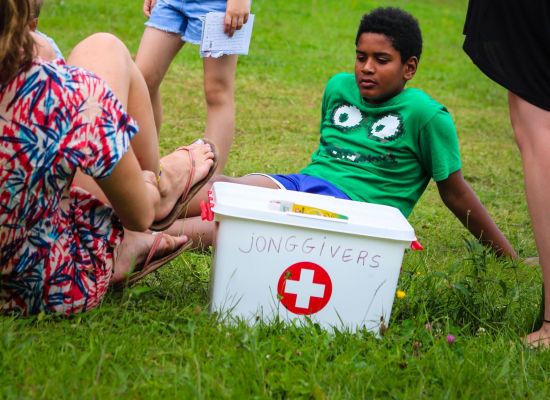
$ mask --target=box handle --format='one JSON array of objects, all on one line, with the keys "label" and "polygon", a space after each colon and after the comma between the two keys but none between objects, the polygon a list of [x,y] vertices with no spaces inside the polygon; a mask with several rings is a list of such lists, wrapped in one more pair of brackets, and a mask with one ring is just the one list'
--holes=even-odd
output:
[{"label": "box handle", "polygon": [[290,201],[282,200],[271,200],[269,203],[269,208],[273,210],[284,212],[288,214],[295,214],[300,216],[305,215],[315,217],[321,217],[325,220],[333,220],[346,221],[349,219],[348,216],[332,211],[317,207],[308,205],[294,203]]},{"label": "box handle", "polygon": [[212,208],[213,206],[214,208],[213,194],[212,190],[208,190],[208,202],[204,201],[201,201],[199,205],[200,205],[201,213],[201,219],[204,221],[213,221],[214,219],[214,214]]},{"label": "box handle", "polygon": [[348,219],[342,219],[330,217],[327,217],[319,215],[308,214],[296,212],[288,211],[290,212],[285,212],[285,215],[294,216],[304,218],[314,219],[333,222],[344,223],[348,223]]}]

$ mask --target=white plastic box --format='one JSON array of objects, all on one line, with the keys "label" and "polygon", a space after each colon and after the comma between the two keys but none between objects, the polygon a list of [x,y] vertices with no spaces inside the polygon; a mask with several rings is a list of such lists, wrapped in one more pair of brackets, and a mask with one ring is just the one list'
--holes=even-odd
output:
[{"label": "white plastic box", "polygon": [[[352,331],[363,327],[378,333],[382,321],[386,326],[389,322],[404,251],[415,239],[414,230],[397,208],[334,198],[326,196],[226,183],[214,183],[212,191],[212,202],[215,220],[219,222],[211,282],[211,309],[231,318],[236,317],[252,323],[261,320],[269,323],[275,319],[303,322],[306,317],[323,327]],[[345,220],[281,211],[273,207],[275,201],[285,201],[331,211],[349,217]]]}]

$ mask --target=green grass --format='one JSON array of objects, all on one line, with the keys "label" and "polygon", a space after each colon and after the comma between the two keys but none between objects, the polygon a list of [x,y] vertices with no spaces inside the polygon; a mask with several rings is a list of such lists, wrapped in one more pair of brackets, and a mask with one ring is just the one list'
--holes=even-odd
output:
[{"label": "green grass", "polygon": [[[33,318],[0,317],[0,398],[16,399],[23,398],[314,398],[548,398],[550,394],[550,352],[528,350],[518,339],[531,329],[537,318],[541,283],[539,269],[495,258],[471,241],[468,233],[441,203],[435,186],[431,184],[409,219],[426,250],[406,253],[399,285],[408,295],[395,303],[390,328],[382,341],[365,332],[327,334],[314,325],[304,327],[224,325],[207,312],[211,254],[187,253],[125,294],[110,293],[100,308],[87,314],[67,319],[41,315]],[[521,164],[508,119],[505,91],[484,77],[463,54],[461,30],[466,10],[466,0],[365,1],[347,0],[254,0],[252,9],[256,16],[250,56],[240,58],[237,78],[238,132],[226,171],[230,176],[255,171],[290,173],[305,165],[317,143],[320,101],[324,84],[333,73],[353,70],[355,29],[362,13],[377,5],[400,5],[418,17],[424,32],[424,50],[418,74],[410,85],[424,89],[450,109],[457,125],[463,158],[463,172],[503,231],[522,256],[534,255],[536,251],[524,199]],[[115,32],[135,53],[143,28],[141,2],[87,0],[47,0],[39,27],[56,39],[65,54],[83,37],[97,31]],[[161,140],[164,153],[197,137],[204,129],[205,113],[202,92],[202,66],[196,47],[187,47],[176,59],[163,86],[166,115]],[[457,341],[449,346],[445,337],[452,332]]]}]

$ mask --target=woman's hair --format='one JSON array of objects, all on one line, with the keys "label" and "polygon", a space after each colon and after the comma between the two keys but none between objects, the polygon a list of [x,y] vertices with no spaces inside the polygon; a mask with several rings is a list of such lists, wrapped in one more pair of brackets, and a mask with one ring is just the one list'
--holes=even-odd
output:
[{"label": "woman's hair", "polygon": [[30,9],[28,0],[0,0],[0,84],[4,84],[11,80],[20,70],[28,68],[33,58],[33,50],[34,42],[31,36],[28,25],[30,17]]}]

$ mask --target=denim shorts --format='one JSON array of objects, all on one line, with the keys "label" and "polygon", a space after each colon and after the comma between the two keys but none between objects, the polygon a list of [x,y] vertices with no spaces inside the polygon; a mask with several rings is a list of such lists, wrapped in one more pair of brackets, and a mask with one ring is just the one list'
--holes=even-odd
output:
[{"label": "denim shorts", "polygon": [[284,175],[276,174],[259,174],[267,177],[271,179],[282,189],[301,192],[331,196],[337,198],[349,200],[350,198],[346,194],[331,183],[323,179],[303,174],[288,174]]},{"label": "denim shorts", "polygon": [[226,8],[226,0],[158,0],[153,9],[150,18],[144,25],[166,32],[175,33],[180,35],[183,41],[195,44],[200,44],[202,32],[202,22],[200,18],[205,16],[209,12],[213,11],[220,12],[225,12]]}]

